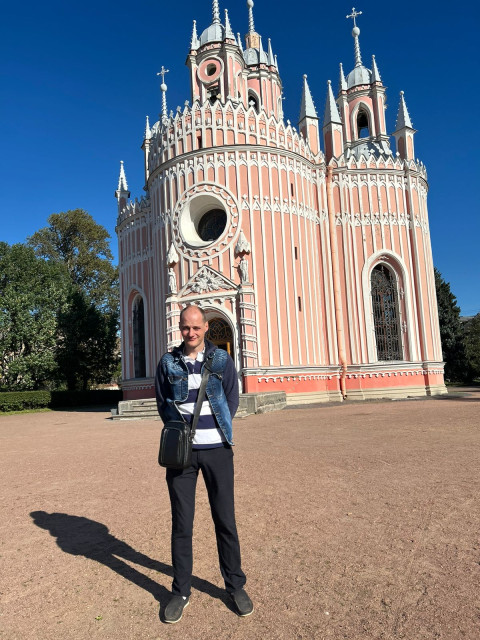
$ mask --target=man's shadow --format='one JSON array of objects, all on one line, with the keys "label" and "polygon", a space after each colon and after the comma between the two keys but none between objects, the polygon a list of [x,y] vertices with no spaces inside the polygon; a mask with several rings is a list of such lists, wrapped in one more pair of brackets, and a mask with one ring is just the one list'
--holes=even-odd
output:
[{"label": "man's shadow", "polygon": [[[152,569],[172,578],[173,572],[171,565],[155,560],[136,550],[123,541],[110,534],[106,525],[84,517],[69,515],[61,513],[49,513],[42,511],[34,511],[30,513],[35,525],[48,531],[54,537],[61,550],[72,555],[80,555],[103,564],[134,584],[150,593],[160,604],[162,612],[172,593],[164,587],[134,568],[128,565],[124,560],[134,563],[148,569]],[[233,610],[225,591],[209,582],[193,575],[192,582],[192,587],[197,590],[219,599],[229,608]]]}]

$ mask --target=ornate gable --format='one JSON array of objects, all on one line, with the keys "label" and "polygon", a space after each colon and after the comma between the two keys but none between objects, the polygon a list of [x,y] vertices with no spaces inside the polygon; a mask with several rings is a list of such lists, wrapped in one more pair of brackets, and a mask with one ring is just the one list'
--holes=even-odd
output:
[{"label": "ornate gable", "polygon": [[205,265],[198,270],[188,281],[184,286],[179,293],[179,297],[185,297],[194,294],[197,296],[200,294],[207,294],[220,291],[237,291],[237,285],[232,281],[210,267]]}]

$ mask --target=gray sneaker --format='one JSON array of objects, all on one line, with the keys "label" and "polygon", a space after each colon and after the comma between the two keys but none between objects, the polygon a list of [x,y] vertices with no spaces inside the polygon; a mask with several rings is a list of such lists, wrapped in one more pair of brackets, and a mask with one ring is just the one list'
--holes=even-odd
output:
[{"label": "gray sneaker", "polygon": [[249,615],[254,612],[254,607],[252,602],[248,595],[244,589],[239,589],[232,593],[231,592],[231,597],[235,605],[236,611],[239,616],[244,617]]},{"label": "gray sneaker", "polygon": [[177,595],[173,595],[166,607],[164,613],[164,622],[171,624],[175,624],[181,620],[183,614],[183,610],[189,605],[189,598],[187,597]]}]

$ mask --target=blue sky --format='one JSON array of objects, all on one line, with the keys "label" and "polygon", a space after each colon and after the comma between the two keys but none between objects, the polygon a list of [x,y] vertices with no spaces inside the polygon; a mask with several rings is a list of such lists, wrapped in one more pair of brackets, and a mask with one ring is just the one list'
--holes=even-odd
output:
[{"label": "blue sky", "polygon": [[[211,1],[185,0],[181,3],[148,0],[69,3],[57,0],[35,2],[28,0],[3,6],[1,92],[1,241],[21,242],[45,224],[50,213],[83,207],[112,235],[112,249],[116,257],[116,203],[113,196],[118,181],[119,163],[123,159],[132,197],[143,195],[142,142],[146,115],[155,123],[160,109],[159,79],[155,74],[164,64],[168,69],[168,109],[174,109],[190,98],[188,73],[185,65],[194,17],[200,32],[211,23]],[[478,133],[479,96],[477,4],[470,1],[457,6],[440,1],[389,3],[372,0],[358,3],[361,53],[365,65],[369,67],[374,53],[388,96],[387,124],[393,132],[397,111],[399,90],[403,90],[416,133],[416,154],[427,166],[430,188],[428,203],[434,262],[455,293],[464,316],[480,312],[480,231]],[[351,4],[336,1],[323,4],[313,0],[297,3],[254,1],[255,26],[266,44],[269,36],[278,59],[285,95],[285,117],[297,124],[303,76],[305,72],[319,113],[323,115],[328,78],[337,89],[339,62],[343,62],[346,74],[354,65],[352,22],[344,17],[351,12]],[[245,35],[249,21],[245,0],[220,2],[221,12],[228,7],[232,29]]]}]

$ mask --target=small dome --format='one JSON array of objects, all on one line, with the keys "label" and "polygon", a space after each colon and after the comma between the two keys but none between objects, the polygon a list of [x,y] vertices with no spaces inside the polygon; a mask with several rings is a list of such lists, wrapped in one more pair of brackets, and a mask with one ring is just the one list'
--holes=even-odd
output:
[{"label": "small dome", "polygon": [[262,64],[268,65],[268,57],[267,53],[258,49],[254,48],[248,48],[243,52],[244,59],[247,66]]},{"label": "small dome", "polygon": [[200,37],[200,46],[210,42],[222,42],[225,36],[224,27],[219,23],[212,23],[208,28],[204,30]]},{"label": "small dome", "polygon": [[348,89],[358,85],[371,84],[371,71],[362,65],[358,65],[347,75],[347,83]]}]

